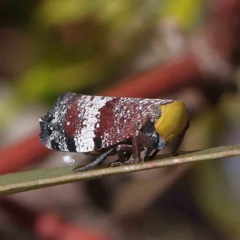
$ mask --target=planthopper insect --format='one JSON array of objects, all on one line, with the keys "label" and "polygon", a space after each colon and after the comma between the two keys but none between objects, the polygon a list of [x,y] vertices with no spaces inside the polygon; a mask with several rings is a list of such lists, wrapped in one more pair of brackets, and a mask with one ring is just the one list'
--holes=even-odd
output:
[{"label": "planthopper insect", "polygon": [[177,155],[177,151],[181,144],[189,124],[188,116],[186,108],[183,102],[179,100],[178,101],[161,99],[150,99],[119,97],[91,96],[72,93],[65,93],[59,97],[55,104],[48,113],[39,119],[41,129],[40,138],[41,142],[48,148],[67,152],[79,152],[92,155],[97,155],[96,159],[89,164],[83,167],[77,167],[74,171],[85,171],[103,163],[108,156],[117,154],[118,159],[110,165],[113,166],[141,161],[140,156],[141,151],[146,150],[143,160],[152,159],[170,140],[177,139],[172,152],[173,155]]}]

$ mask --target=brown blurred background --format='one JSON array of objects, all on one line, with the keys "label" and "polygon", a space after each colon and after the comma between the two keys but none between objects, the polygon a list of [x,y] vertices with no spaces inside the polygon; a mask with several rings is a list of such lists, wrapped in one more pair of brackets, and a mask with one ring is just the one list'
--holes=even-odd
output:
[{"label": "brown blurred background", "polygon": [[[99,94],[103,95],[182,99],[187,105],[191,119],[191,125],[181,150],[192,150],[239,143],[240,139],[239,123],[240,119],[239,71],[240,51],[240,2],[236,0],[178,0],[110,0],[50,0],[26,1],[0,0],[0,174],[4,174],[31,169],[64,166],[63,158],[66,154],[49,151],[41,145],[38,139],[39,128],[38,118],[44,114],[56,100],[59,94],[70,91],[85,94]],[[0,239],[41,239],[52,240],[57,239],[76,240],[118,239],[169,240],[178,239],[191,240],[206,239],[217,240],[240,239],[240,165],[238,158],[206,162],[115,176],[16,194],[5,198],[0,198]],[[76,154],[71,156],[79,163],[85,157]],[[168,148],[161,152],[169,152]]]}]

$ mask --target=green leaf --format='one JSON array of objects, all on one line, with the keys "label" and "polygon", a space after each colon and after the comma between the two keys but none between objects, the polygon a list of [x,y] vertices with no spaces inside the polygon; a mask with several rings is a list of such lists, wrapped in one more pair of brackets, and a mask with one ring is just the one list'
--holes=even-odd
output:
[{"label": "green leaf", "polygon": [[240,155],[240,144],[235,146],[225,146],[198,151],[183,153],[179,156],[175,157],[168,157],[165,155],[158,155],[154,161],[152,161],[134,164],[124,165],[117,167],[110,168],[106,167],[96,169],[80,173],[74,173],[73,170],[74,167],[65,167],[49,169],[39,169],[30,171],[11,174],[4,175],[0,177],[0,196],[36,189],[51,186],[84,180],[88,180],[122,173],[126,173],[152,169],[175,165],[188,163],[206,160],[223,158],[226,157]]}]

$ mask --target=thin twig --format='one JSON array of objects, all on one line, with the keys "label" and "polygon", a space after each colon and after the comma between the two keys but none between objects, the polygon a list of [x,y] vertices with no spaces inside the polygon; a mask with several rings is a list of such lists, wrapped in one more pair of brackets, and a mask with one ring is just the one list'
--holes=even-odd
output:
[{"label": "thin twig", "polygon": [[73,173],[73,167],[68,167],[48,169],[42,169],[25,172],[18,173],[14,174],[9,174],[0,177],[0,195],[5,195],[35,189],[56,185],[79,181],[80,180],[87,180],[123,173],[133,172],[152,169],[181,164],[226,157],[240,155],[240,144],[235,146],[226,146],[208,149],[189,153],[185,153],[181,155],[176,157],[172,157],[161,159],[163,156],[159,155],[156,160],[142,163],[127,165],[123,165],[118,167],[108,168],[95,169],[90,171],[79,173]]}]

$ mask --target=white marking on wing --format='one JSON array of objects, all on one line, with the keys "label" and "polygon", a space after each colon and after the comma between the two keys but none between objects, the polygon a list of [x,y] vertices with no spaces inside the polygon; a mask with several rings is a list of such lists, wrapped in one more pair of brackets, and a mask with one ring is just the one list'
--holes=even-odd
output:
[{"label": "white marking on wing", "polygon": [[100,115],[100,111],[99,110],[103,107],[104,107],[107,102],[112,100],[112,97],[105,97],[97,96],[93,97],[89,96],[84,96],[80,99],[79,106],[79,111],[85,110],[83,117],[83,124],[84,126],[80,129],[78,131],[76,135],[79,136],[74,138],[74,139],[76,146],[76,151],[79,152],[86,152],[93,151],[95,147],[94,140],[92,139],[96,136],[94,132],[96,128],[99,124]]}]

